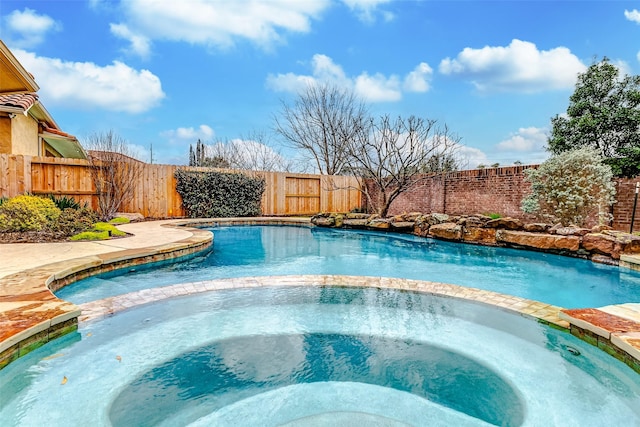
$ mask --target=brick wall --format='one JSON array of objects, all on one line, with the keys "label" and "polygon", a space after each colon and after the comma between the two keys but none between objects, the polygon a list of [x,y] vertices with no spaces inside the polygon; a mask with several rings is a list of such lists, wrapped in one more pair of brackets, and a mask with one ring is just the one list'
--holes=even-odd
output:
[{"label": "brick wall", "polygon": [[[640,176],[632,179],[626,178],[616,179],[616,202],[613,207],[613,212],[614,220],[612,225],[614,229],[628,232],[630,228],[633,208],[635,195],[635,188],[636,182],[640,182]],[[638,204],[633,227],[634,232],[640,232],[640,201]]]},{"label": "brick wall", "polygon": [[[534,222],[534,217],[523,213],[520,208],[521,201],[530,189],[530,184],[524,180],[524,169],[538,167],[535,165],[467,170],[429,177],[409,191],[399,196],[392,204],[389,211],[390,216],[407,212],[444,213],[455,215],[480,213],[485,214],[495,213]],[[614,218],[612,225],[616,230],[629,231],[636,181],[640,181],[640,177],[635,179],[616,179],[617,203],[612,208]],[[640,231],[640,202],[634,223],[634,231]]]}]

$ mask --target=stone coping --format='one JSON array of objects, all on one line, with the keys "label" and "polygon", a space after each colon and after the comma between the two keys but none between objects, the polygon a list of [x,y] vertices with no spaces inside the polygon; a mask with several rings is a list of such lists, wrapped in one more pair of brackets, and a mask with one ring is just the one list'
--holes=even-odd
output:
[{"label": "stone coping", "polygon": [[209,280],[179,284],[142,290],[81,304],[82,314],[79,322],[88,322],[103,319],[119,312],[142,305],[161,301],[170,298],[226,289],[270,287],[305,286],[367,287],[381,289],[390,289],[414,292],[467,300],[489,305],[528,317],[563,330],[568,330],[570,324],[557,316],[563,308],[548,304],[515,296],[474,288],[436,282],[397,278],[361,276],[329,275],[287,275],[283,276],[264,276]]},{"label": "stone coping", "polygon": [[[168,229],[178,229],[189,232],[189,237],[153,246],[140,246],[122,250],[104,249],[104,253],[97,253],[87,256],[67,259],[0,277],[0,369],[17,358],[59,336],[77,329],[78,316],[83,321],[99,318],[136,305],[196,292],[243,286],[272,286],[275,279],[279,285],[306,284],[341,286],[374,286],[432,293],[452,297],[469,299],[519,313],[558,328],[569,329],[579,320],[564,309],[540,302],[478,289],[438,283],[396,279],[344,276],[293,276],[234,279],[191,283],[143,291],[84,304],[80,307],[55,297],[52,292],[70,283],[92,275],[125,267],[181,257],[207,249],[212,245],[212,233],[194,227],[230,225],[251,225],[266,224],[311,226],[308,218],[257,217],[249,218],[194,219],[159,221],[159,225]],[[640,322],[634,322],[633,328],[627,328],[623,337],[609,335],[609,342],[632,358],[631,362],[640,367]]]}]

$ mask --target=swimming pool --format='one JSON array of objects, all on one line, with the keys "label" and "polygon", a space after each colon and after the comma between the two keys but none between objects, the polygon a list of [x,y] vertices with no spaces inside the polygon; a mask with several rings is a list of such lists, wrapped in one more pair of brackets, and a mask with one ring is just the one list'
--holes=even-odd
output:
[{"label": "swimming pool", "polygon": [[147,288],[211,279],[253,276],[318,274],[353,275],[384,277],[397,277],[441,282],[479,288],[539,301],[567,308],[592,307],[640,301],[640,273],[626,269],[594,263],[590,261],[537,252],[455,243],[422,238],[410,235],[390,234],[363,231],[285,226],[235,226],[212,228],[214,235],[213,249],[208,254],[181,262],[144,267],[128,272],[122,271],[97,276],[80,281],[56,292],[60,298],[76,303],[81,303]]},{"label": "swimming pool", "polygon": [[566,334],[517,315],[472,302],[424,294],[383,289],[312,286],[277,287],[210,292],[141,306],[98,322],[84,324],[78,333],[55,341],[10,364],[0,374],[0,425],[41,426],[222,425],[265,426],[288,425],[399,425],[470,426],[496,425],[515,426],[574,426],[637,425],[640,421],[640,384],[636,373],[600,350]]}]

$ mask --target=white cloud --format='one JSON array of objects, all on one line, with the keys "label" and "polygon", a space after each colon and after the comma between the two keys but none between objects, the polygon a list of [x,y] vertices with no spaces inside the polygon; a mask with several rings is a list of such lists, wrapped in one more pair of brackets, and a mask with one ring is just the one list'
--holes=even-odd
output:
[{"label": "white cloud", "polygon": [[229,48],[241,41],[248,41],[266,49],[277,43],[282,42],[286,33],[307,33],[310,29],[312,19],[319,18],[321,13],[330,6],[330,0],[310,0],[306,1],[272,0],[266,2],[258,0],[237,1],[219,0],[190,0],[187,7],[184,2],[147,0],[130,0],[121,3],[125,16],[124,22],[114,25],[124,25],[130,33],[150,41],[163,40],[185,42],[219,48]]},{"label": "white cloud", "polygon": [[639,11],[635,9],[631,11],[629,11],[625,10],[624,14],[626,19],[633,22],[640,24],[640,11]]},{"label": "white cloud", "polygon": [[291,73],[272,75],[267,76],[266,86],[275,91],[297,93],[310,85],[317,84],[332,84],[346,89],[353,90],[356,95],[370,102],[388,102],[399,101],[402,97],[402,89],[413,92],[426,92],[429,88],[428,80],[432,73],[431,67],[425,63],[421,63],[402,80],[396,75],[386,76],[380,73],[370,74],[366,72],[354,77],[347,76],[341,66],[337,64],[327,55],[315,54],[311,61],[312,71],[311,75],[302,75]]},{"label": "white cloud", "polygon": [[427,92],[430,87],[429,81],[433,73],[433,69],[426,63],[422,62],[411,72],[405,77],[404,82],[404,86],[405,90],[412,92]]},{"label": "white cloud", "polygon": [[94,108],[131,113],[138,113],[146,111],[157,105],[166,96],[162,90],[160,79],[148,70],[136,70],[121,62],[115,60],[111,65],[102,66],[89,62],[68,62],[57,59],[37,56],[33,53],[17,49],[12,51],[25,68],[35,76],[40,88],[40,94],[46,101],[78,109]]},{"label": "white cloud", "polygon": [[111,33],[118,37],[130,41],[130,47],[128,51],[141,57],[146,58],[150,55],[151,47],[151,43],[149,39],[141,35],[134,34],[125,24],[110,24]]},{"label": "white cloud", "polygon": [[3,18],[6,24],[6,30],[10,33],[15,33],[18,37],[12,37],[11,42],[12,46],[19,48],[29,48],[39,45],[43,40],[48,32],[61,30],[62,26],[49,16],[39,14],[35,11],[26,7],[23,11],[15,10]]},{"label": "white cloud", "polygon": [[461,169],[475,169],[479,165],[488,165],[489,163],[487,156],[483,151],[477,148],[461,145],[456,150],[456,156],[459,160],[461,164]]},{"label": "white cloud", "polygon": [[203,143],[213,138],[215,134],[214,130],[209,125],[202,124],[196,128],[192,127],[180,127],[174,130],[168,130],[161,133],[161,136],[167,139],[170,144],[178,145],[195,144],[199,138]]},{"label": "white cloud", "polygon": [[527,128],[521,128],[507,139],[500,142],[496,146],[499,151],[508,151],[527,152],[544,150],[548,137],[546,128],[529,127]]},{"label": "white cloud", "polygon": [[400,82],[397,76],[386,77],[378,72],[372,76],[369,75],[365,72],[356,77],[354,89],[356,94],[366,101],[375,102],[388,102],[399,101],[402,97],[402,93],[400,90]]},{"label": "white cloud", "polygon": [[390,21],[394,19],[394,14],[388,11],[382,11],[378,9],[380,5],[390,2],[390,0],[343,0],[343,3],[351,9],[362,22],[369,23],[374,23],[376,20],[376,14],[379,13],[384,21]]},{"label": "white cloud", "polygon": [[453,75],[460,75],[464,78],[469,79],[479,91],[498,91],[535,92],[552,89],[564,89],[574,87],[578,73],[586,71],[586,67],[568,48],[560,47],[548,50],[539,50],[534,43],[514,39],[508,47],[496,47],[486,46],[480,49],[466,48],[453,59],[447,58],[441,61],[438,69],[442,74]]},{"label": "white cloud", "polygon": [[639,63],[640,61],[640,51],[638,51],[637,55],[637,59]]}]

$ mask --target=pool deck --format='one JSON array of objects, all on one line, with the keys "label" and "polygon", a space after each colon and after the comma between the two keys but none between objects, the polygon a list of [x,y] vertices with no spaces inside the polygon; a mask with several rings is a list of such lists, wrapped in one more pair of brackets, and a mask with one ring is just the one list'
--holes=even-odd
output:
[{"label": "pool deck", "polygon": [[[0,369],[12,361],[49,341],[76,329],[79,322],[95,320],[135,306],[177,296],[222,289],[242,287],[304,285],[359,286],[402,289],[470,300],[518,313],[570,332],[612,354],[640,372],[640,302],[595,308],[565,309],[540,302],[483,290],[433,282],[372,277],[334,276],[301,276],[257,277],[197,282],[144,290],[88,303],[78,306],[56,298],[51,291],[92,274],[124,267],[185,256],[209,248],[212,243],[212,233],[187,225],[228,224],[245,223],[310,224],[307,218],[233,218],[208,220],[168,220],[133,223],[117,226],[123,231],[130,233],[130,237],[96,242],[76,242],[0,244]],[[622,256],[625,267],[640,269],[640,256]]]}]

